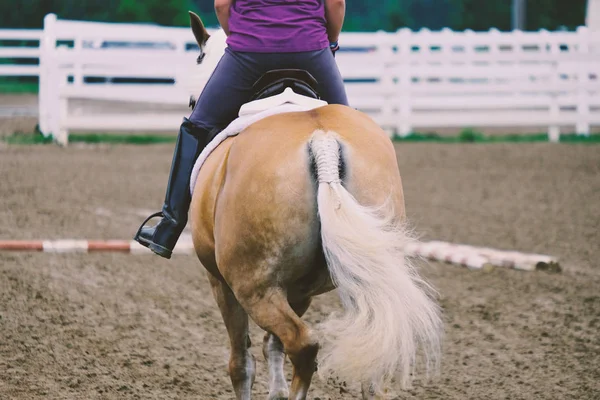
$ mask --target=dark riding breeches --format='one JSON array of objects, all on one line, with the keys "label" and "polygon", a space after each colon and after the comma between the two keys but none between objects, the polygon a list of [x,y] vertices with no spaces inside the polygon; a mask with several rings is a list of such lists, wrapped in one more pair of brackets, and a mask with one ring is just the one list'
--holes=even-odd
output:
[{"label": "dark riding breeches", "polygon": [[318,82],[318,88],[322,99],[331,104],[338,104],[349,105],[342,78],[332,53],[329,49],[308,52],[290,53],[257,53],[237,52],[226,48],[225,53],[219,62],[201,94],[189,119],[197,126],[211,131],[223,129],[237,117],[241,106],[250,100],[253,94],[252,85],[267,71],[275,69],[302,69],[308,71]]}]

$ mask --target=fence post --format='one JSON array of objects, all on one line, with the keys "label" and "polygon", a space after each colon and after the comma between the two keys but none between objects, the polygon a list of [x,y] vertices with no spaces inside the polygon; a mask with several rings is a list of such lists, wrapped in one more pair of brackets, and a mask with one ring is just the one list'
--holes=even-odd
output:
[{"label": "fence post", "polygon": [[551,33],[545,29],[541,29],[539,32],[540,37],[544,39],[541,43],[541,52],[548,51],[551,55],[551,63],[553,70],[549,78],[550,89],[548,95],[550,99],[548,107],[549,116],[548,133],[547,131],[549,142],[560,142],[560,127],[559,123],[560,109],[558,101],[559,93],[557,87],[560,70],[559,64],[560,50],[559,44]]},{"label": "fence post", "polygon": [[[383,30],[379,30],[375,35],[376,39],[376,54],[378,58],[378,62],[383,65],[382,74],[379,79],[379,85],[383,87],[394,87],[394,82],[395,78],[390,64],[393,59],[393,44],[389,39],[389,34]],[[386,94],[384,96],[384,101],[381,110],[382,118],[385,123],[382,124],[390,137],[393,137],[396,132],[397,134],[397,127],[395,126],[390,127],[387,121],[393,120],[396,113],[393,98],[394,94],[390,95]]]},{"label": "fence post", "polygon": [[412,84],[410,67],[411,65],[411,45],[412,31],[408,28],[403,28],[398,30],[395,36],[399,62],[398,61],[399,72],[397,75],[397,95],[398,122],[396,128],[399,135],[403,137],[407,136],[412,132],[413,128],[411,120],[412,109],[411,104],[411,88]]},{"label": "fence post", "polygon": [[55,58],[54,67],[52,73],[51,93],[53,94],[52,102],[49,108],[52,115],[52,132],[54,140],[58,145],[65,146],[68,144],[68,130],[63,126],[68,116],[68,98],[63,95],[62,90],[67,83],[67,74],[65,69],[61,68],[61,58],[64,62],[68,49],[66,45],[61,45],[56,50],[54,54]]},{"label": "fence post", "polygon": [[578,57],[577,80],[577,116],[576,133],[579,135],[583,135],[588,136],[590,132],[590,125],[589,118],[590,110],[588,86],[590,73],[588,64],[590,59],[589,52],[589,30],[586,26],[581,26],[577,29],[578,45]]},{"label": "fence post", "polygon": [[73,47],[71,51],[73,52],[73,57],[70,57],[69,61],[72,62],[72,85],[77,86],[83,85],[83,81],[84,77],[82,64],[80,60],[82,59],[83,55],[83,40],[80,33],[75,35],[73,39]]},{"label": "fence post", "polygon": [[47,137],[51,134],[52,120],[52,116],[49,109],[54,95],[51,91],[52,78],[49,74],[52,69],[52,65],[55,61],[56,41],[56,22],[57,18],[55,14],[47,14],[44,19],[43,29],[40,42],[38,100],[39,128],[43,135]]}]

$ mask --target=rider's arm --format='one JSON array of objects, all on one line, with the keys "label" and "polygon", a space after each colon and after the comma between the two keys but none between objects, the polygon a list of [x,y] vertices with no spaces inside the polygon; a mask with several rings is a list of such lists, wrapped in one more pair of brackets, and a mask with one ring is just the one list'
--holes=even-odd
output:
[{"label": "rider's arm", "polygon": [[328,36],[330,43],[337,43],[342,27],[345,15],[345,0],[325,0],[325,9],[327,24],[327,30]]},{"label": "rider's arm", "polygon": [[230,33],[229,26],[230,8],[234,0],[215,0],[214,6],[217,18],[223,30],[228,37]]}]

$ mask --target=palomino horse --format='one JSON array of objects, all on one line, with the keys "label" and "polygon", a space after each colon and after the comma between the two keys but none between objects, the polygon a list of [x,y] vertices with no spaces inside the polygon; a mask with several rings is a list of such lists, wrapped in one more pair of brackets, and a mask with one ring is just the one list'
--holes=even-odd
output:
[{"label": "palomino horse", "polygon": [[[394,149],[388,136],[367,116],[346,106],[328,105],[310,111],[279,114],[258,121],[236,136],[227,139],[212,151],[200,170],[195,185],[190,213],[194,245],[198,258],[205,267],[230,338],[229,374],[238,399],[250,399],[255,375],[255,361],[249,350],[249,317],[266,332],[263,348],[269,371],[269,399],[305,399],[318,362],[319,373],[332,373],[349,382],[362,382],[364,400],[379,398],[381,383],[391,380],[407,385],[417,359],[423,358],[427,367],[435,367],[439,357],[442,326],[438,307],[431,297],[431,290],[406,259],[402,249],[410,239],[406,230],[403,191]],[[311,330],[301,318],[315,296],[337,288],[344,312],[329,317],[316,332]],[[212,42],[198,17],[192,13],[192,26],[196,39],[208,58]],[[287,354],[293,366],[293,378],[289,390],[284,373],[284,361]],[[216,48],[222,49],[222,43],[215,43]]]}]

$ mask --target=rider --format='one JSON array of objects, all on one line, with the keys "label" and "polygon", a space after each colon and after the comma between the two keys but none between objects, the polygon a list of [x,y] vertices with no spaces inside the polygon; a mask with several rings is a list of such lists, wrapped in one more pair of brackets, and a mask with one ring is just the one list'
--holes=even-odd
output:
[{"label": "rider", "polygon": [[[222,130],[236,118],[242,105],[251,99],[253,85],[264,73],[274,69],[302,69],[308,71],[318,82],[318,88],[321,98],[331,104],[348,104],[342,78],[335,62],[334,55],[338,48],[338,41],[345,14],[345,0],[312,0],[292,1],[270,0],[215,0],[215,9],[219,22],[227,37],[227,47],[224,54],[198,99],[189,119],[185,118],[178,135],[162,212],[151,215],[141,226],[134,239],[162,257],[170,258],[176,243],[186,225],[191,198],[189,190],[190,176],[195,162],[211,134]],[[160,216],[161,220],[154,226],[144,226],[149,219]]]}]

